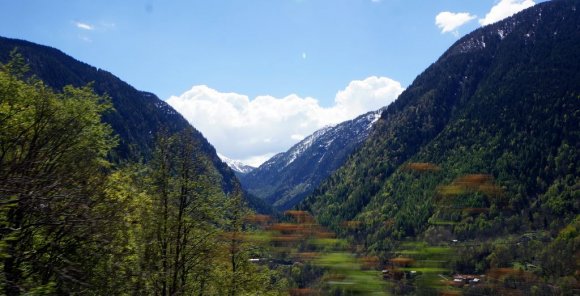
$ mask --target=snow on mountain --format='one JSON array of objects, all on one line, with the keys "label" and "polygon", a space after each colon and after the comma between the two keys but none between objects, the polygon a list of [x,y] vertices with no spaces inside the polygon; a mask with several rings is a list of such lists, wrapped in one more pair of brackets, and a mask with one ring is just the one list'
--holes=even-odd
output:
[{"label": "snow on mountain", "polygon": [[234,160],[227,157],[219,153],[218,154],[219,158],[231,168],[234,172],[242,174],[246,174],[252,171],[256,168],[246,164],[238,160]]},{"label": "snow on mountain", "polygon": [[260,166],[260,168],[264,168],[274,166],[279,170],[289,165],[314,145],[316,148],[327,148],[333,143],[335,139],[340,137],[343,132],[342,138],[346,136],[351,137],[351,141],[360,142],[365,139],[371,127],[380,117],[382,110],[369,112],[354,119],[339,124],[326,126],[303,139],[303,140],[293,146],[287,151],[276,155]]},{"label": "snow on mountain", "polygon": [[287,158],[286,166],[293,162],[296,158],[310,147],[311,147],[314,142],[319,138],[324,135],[327,131],[331,130],[332,126],[327,126],[315,132],[311,135],[302,140],[301,142],[291,148],[286,154],[290,154]]},{"label": "snow on mountain", "polygon": [[349,155],[362,144],[367,137],[373,125],[380,118],[381,110],[370,112],[348,121],[335,125],[322,128],[296,144],[287,151],[276,155],[264,163],[258,168],[250,173],[243,175],[240,179],[243,187],[251,193],[265,200],[279,209],[287,209],[299,202],[336,169],[341,166]]}]

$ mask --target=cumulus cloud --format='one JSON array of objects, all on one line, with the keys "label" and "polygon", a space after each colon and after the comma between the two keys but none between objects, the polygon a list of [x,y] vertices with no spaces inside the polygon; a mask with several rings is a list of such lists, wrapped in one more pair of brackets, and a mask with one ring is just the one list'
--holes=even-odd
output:
[{"label": "cumulus cloud", "polygon": [[458,34],[457,29],[472,20],[476,18],[476,16],[466,12],[454,13],[446,11],[438,13],[435,19],[435,24],[440,28],[442,33],[452,32],[456,35]]},{"label": "cumulus cloud", "polygon": [[533,0],[502,0],[495,4],[491,9],[486,15],[483,19],[479,19],[479,22],[482,26],[497,22],[514,14],[522,10],[530,7],[536,4]]},{"label": "cumulus cloud", "polygon": [[[335,99],[335,106],[329,109],[332,117],[327,120],[336,123],[353,118],[369,111],[376,110],[389,104],[396,99],[403,89],[399,82],[386,77],[371,76],[363,80],[357,80],[351,81],[345,89],[337,92]],[[335,115],[338,120],[331,120]]]},{"label": "cumulus cloud", "polygon": [[76,22],[74,23],[77,28],[85,30],[94,30],[94,26],[86,23],[80,22]]},{"label": "cumulus cloud", "polygon": [[337,92],[333,107],[322,107],[317,99],[309,97],[303,97],[293,94],[280,98],[269,96],[259,96],[252,99],[242,94],[221,92],[204,85],[196,85],[181,95],[171,97],[166,101],[178,111],[212,143],[220,153],[230,158],[241,160],[251,165],[257,166],[277,153],[285,151],[304,137],[325,126],[351,119],[366,112],[378,109],[389,104],[403,91],[401,84],[389,78],[372,76],[362,80],[351,81],[345,89]]}]

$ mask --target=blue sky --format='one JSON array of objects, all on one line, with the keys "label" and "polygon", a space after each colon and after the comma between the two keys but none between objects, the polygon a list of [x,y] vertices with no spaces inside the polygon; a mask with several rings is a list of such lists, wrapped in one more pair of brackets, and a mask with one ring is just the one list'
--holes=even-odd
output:
[{"label": "blue sky", "polygon": [[[337,105],[338,91],[348,92],[352,81],[364,81],[386,87],[384,78],[393,79],[404,88],[461,36],[481,26],[483,19],[496,7],[496,15],[503,10],[514,10],[516,6],[526,7],[542,1],[522,0],[439,0],[435,1],[401,0],[203,0],[193,1],[129,0],[125,1],[61,0],[0,0],[0,35],[27,40],[57,48],[81,61],[109,71],[139,89],[155,93],[162,99],[181,96],[198,86],[206,86],[219,95],[233,93],[247,97],[246,104],[261,96],[269,96],[273,101],[295,96],[306,102],[309,97],[321,108],[331,108]],[[213,145],[233,158],[244,159],[261,156],[261,162],[266,157],[289,147],[293,142],[280,140],[278,146],[246,154],[220,147],[216,140]],[[294,142],[330,120],[318,123],[290,135]],[[212,132],[199,128],[212,141]],[[262,143],[275,141],[263,135]],[[196,127],[205,125],[188,118]],[[363,82],[358,89],[369,88]],[[395,98],[399,90],[392,88]],[[367,80],[371,76],[380,80]]]}]

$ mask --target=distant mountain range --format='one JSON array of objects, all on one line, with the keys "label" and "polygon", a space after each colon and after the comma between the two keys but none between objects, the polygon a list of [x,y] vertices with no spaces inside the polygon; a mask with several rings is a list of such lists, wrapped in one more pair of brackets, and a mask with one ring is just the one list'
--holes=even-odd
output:
[{"label": "distant mountain range", "polygon": [[255,169],[257,168],[243,163],[242,161],[236,160],[231,159],[225,156],[218,153],[218,155],[222,161],[226,163],[236,174],[245,174],[249,173]]},{"label": "distant mountain range", "polygon": [[374,122],[380,117],[381,110],[367,113],[356,118],[333,126],[329,126],[315,132],[298,143],[285,152],[276,155],[256,169],[244,174],[239,175],[243,188],[280,210],[289,209],[301,201],[304,197],[312,192],[319,184],[323,180],[344,163],[348,156],[365,141]]}]

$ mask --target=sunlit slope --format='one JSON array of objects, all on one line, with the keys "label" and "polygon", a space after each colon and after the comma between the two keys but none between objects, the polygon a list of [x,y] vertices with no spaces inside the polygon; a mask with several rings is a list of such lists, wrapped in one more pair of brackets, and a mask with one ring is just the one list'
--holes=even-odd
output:
[{"label": "sunlit slope", "polygon": [[[551,1],[533,7],[503,21],[480,29],[460,39],[435,63],[418,76],[411,86],[383,113],[366,143],[347,163],[319,187],[300,207],[312,211],[321,223],[347,234],[340,226],[346,220],[359,220],[363,225],[357,234],[368,248],[378,250],[389,246],[385,238],[413,237],[423,233],[433,225],[448,223],[452,236],[465,239],[549,228],[559,229],[579,213],[579,179],[580,65],[580,11],[576,1]],[[483,178],[475,183],[461,183],[462,178],[478,178]]]}]

